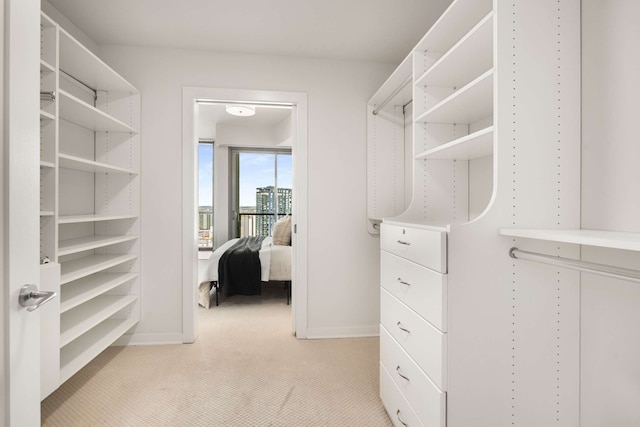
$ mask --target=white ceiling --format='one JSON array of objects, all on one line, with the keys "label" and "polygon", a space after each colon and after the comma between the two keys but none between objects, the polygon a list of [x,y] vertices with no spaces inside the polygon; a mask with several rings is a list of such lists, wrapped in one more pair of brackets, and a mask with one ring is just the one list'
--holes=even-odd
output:
[{"label": "white ceiling", "polygon": [[196,49],[256,54],[284,55],[399,63],[452,0],[49,0],[49,2],[99,45],[115,45]]}]

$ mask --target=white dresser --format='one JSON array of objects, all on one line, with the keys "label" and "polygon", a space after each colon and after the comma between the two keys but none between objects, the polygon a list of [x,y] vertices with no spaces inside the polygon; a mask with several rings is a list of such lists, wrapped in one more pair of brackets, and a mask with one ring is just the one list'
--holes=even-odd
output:
[{"label": "white dresser", "polygon": [[381,398],[394,424],[400,426],[435,426],[444,427],[446,423],[447,359],[446,299],[447,295],[446,252],[446,232],[384,223],[381,226],[381,315],[380,338],[380,376]]}]

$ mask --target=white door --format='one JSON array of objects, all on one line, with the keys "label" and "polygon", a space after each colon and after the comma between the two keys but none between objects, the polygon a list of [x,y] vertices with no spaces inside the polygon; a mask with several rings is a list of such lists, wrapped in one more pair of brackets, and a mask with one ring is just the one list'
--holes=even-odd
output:
[{"label": "white door", "polygon": [[36,0],[2,0],[2,82],[2,215],[2,283],[3,291],[2,306],[4,350],[2,360],[4,369],[2,380],[2,425],[27,427],[40,425],[40,315],[37,310],[30,312],[18,305],[18,295],[23,284],[39,284],[39,64],[40,2]]}]

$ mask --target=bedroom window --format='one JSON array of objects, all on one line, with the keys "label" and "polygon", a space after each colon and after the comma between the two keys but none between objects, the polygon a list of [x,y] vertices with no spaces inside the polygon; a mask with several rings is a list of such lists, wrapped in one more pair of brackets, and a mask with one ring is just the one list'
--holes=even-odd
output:
[{"label": "bedroom window", "polygon": [[270,236],[273,226],[279,217],[292,214],[292,158],[290,149],[248,150],[234,149],[232,157],[233,165],[232,193],[234,197],[232,208],[232,228],[235,237],[258,236],[263,237]]},{"label": "bedroom window", "polygon": [[212,250],[213,246],[213,167],[214,146],[213,140],[200,140],[198,146],[198,163],[199,185],[198,232],[198,246],[199,250],[208,251]]}]

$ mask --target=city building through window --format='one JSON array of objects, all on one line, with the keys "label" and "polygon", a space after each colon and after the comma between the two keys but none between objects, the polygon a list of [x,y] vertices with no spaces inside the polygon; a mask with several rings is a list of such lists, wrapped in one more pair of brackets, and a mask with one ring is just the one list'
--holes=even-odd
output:
[{"label": "city building through window", "polygon": [[232,150],[232,185],[233,201],[231,211],[233,237],[258,236],[263,237],[270,236],[274,225],[278,218],[292,213],[292,158],[290,149],[251,150],[236,149]]},{"label": "city building through window", "polygon": [[198,244],[199,250],[212,250],[213,246],[213,169],[214,144],[212,140],[200,140],[198,146],[198,158],[199,190],[198,199],[199,197],[198,220]]}]

